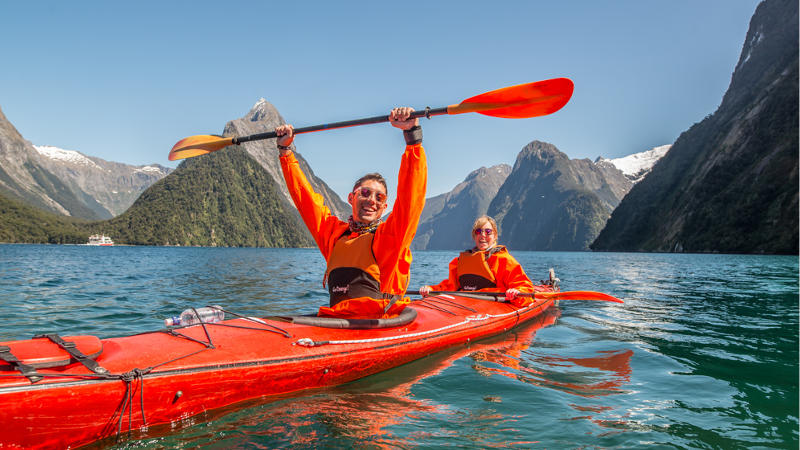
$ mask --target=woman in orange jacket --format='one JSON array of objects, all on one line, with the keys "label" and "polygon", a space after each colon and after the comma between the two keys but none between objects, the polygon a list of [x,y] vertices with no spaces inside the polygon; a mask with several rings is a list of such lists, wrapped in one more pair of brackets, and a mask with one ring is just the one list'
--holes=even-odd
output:
[{"label": "woman in orange jacket", "polygon": [[426,296],[432,291],[501,291],[505,292],[507,300],[518,306],[523,306],[532,301],[531,297],[520,297],[519,293],[530,293],[534,292],[533,284],[515,258],[507,251],[506,247],[497,244],[499,232],[497,225],[494,219],[488,216],[480,216],[474,223],[472,229],[472,236],[475,242],[475,247],[462,253],[449,263],[449,277],[436,285],[430,286],[422,286],[419,290],[421,295]]}]

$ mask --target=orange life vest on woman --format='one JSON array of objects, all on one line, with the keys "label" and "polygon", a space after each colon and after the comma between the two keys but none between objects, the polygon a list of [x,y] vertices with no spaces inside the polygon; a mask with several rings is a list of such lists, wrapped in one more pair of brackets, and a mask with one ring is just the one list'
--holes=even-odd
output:
[{"label": "orange life vest on woman", "polygon": [[488,265],[488,261],[491,255],[500,251],[505,251],[505,247],[499,245],[492,248],[487,251],[469,250],[460,253],[457,264],[458,286],[457,290],[464,291],[473,291],[491,288],[497,288],[497,281],[494,273]]}]

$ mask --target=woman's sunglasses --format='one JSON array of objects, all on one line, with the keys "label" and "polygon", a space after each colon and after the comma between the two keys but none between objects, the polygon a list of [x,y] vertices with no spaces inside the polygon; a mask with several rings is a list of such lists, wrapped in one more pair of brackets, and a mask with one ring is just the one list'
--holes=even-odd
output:
[{"label": "woman's sunglasses", "polygon": [[476,236],[478,235],[482,235],[491,236],[494,232],[494,230],[490,228],[482,229],[478,228],[480,229],[476,229],[473,231]]},{"label": "woman's sunglasses", "polygon": [[368,200],[374,193],[375,199],[378,203],[384,203],[387,197],[386,194],[377,191],[366,187],[360,187],[353,192],[363,199]]}]

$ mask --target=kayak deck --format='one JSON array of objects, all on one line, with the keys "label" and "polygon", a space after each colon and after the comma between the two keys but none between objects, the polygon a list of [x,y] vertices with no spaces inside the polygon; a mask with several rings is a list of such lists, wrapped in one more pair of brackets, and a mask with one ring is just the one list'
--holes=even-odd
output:
[{"label": "kayak deck", "polygon": [[24,447],[62,447],[82,445],[129,430],[145,430],[152,425],[174,423],[204,412],[259,397],[341,384],[395,367],[446,348],[501,333],[535,317],[553,305],[553,300],[537,300],[530,306],[518,308],[507,303],[442,295],[416,301],[411,305],[418,313],[413,322],[398,327],[375,329],[342,329],[324,328],[275,320],[239,318],[216,324],[208,324],[102,340],[102,353],[95,359],[109,374],[97,374],[78,363],[36,370],[44,378],[34,383],[18,372],[0,370],[0,422],[5,425],[0,433],[0,444]]}]

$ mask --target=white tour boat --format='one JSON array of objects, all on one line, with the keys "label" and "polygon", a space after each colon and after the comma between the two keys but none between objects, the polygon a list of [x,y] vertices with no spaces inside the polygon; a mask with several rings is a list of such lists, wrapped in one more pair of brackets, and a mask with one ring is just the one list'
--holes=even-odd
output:
[{"label": "white tour boat", "polygon": [[90,236],[88,241],[86,245],[95,246],[113,246],[114,244],[111,238],[107,236],[100,234],[96,234]]}]

